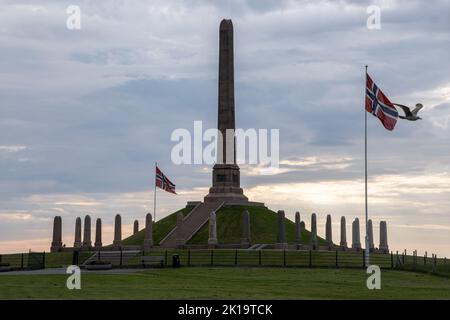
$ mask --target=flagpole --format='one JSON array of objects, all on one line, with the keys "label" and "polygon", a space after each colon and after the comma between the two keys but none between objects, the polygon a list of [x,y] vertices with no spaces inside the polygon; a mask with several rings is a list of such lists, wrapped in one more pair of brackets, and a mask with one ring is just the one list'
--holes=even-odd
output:
[{"label": "flagpole", "polygon": [[[365,237],[365,261],[366,267],[369,266],[369,251],[368,226],[368,180],[367,157],[367,111],[364,103],[365,125],[365,224],[366,228]],[[368,67],[366,64],[365,69],[365,82],[364,86],[366,92],[367,84],[367,71]],[[366,97],[366,93],[365,91],[364,97]]]},{"label": "flagpole", "polygon": [[157,162],[155,162],[155,168],[154,173],[155,177],[154,186],[154,214],[153,219],[154,217],[154,222],[156,222],[156,195],[157,191],[156,184],[156,174]]}]

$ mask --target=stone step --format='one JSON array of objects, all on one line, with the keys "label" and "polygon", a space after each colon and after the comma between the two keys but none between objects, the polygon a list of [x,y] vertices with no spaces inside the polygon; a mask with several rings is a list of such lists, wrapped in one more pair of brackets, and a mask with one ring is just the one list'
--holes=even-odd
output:
[{"label": "stone step", "polygon": [[208,222],[210,215],[212,211],[218,211],[223,204],[223,202],[212,202],[210,203],[201,203],[196,206],[183,220],[181,231],[181,235],[177,233],[179,233],[176,226],[160,243],[160,246],[165,247],[176,247],[178,243],[177,244],[177,239],[180,238],[184,239],[184,243],[186,243],[191,239],[193,235],[198,232],[203,225]]}]

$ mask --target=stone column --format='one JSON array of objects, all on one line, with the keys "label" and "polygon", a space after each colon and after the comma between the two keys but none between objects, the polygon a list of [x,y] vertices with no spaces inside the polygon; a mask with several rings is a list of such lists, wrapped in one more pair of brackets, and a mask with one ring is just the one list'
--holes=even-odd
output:
[{"label": "stone column", "polygon": [[61,250],[62,246],[62,220],[60,216],[56,216],[54,217],[53,228],[53,236],[50,251],[53,252],[57,252]]},{"label": "stone column", "polygon": [[217,236],[217,225],[216,214],[213,210],[210,215],[209,222],[209,231],[208,246],[214,248],[217,244],[218,243]]},{"label": "stone column", "polygon": [[114,233],[113,248],[117,250],[121,248],[122,246],[122,242],[121,223],[121,218],[120,214],[115,215]]},{"label": "stone column", "polygon": [[297,246],[300,245],[301,245],[301,226],[300,213],[297,211],[295,214],[295,242]]},{"label": "stone column", "polygon": [[184,218],[183,213],[182,211],[178,211],[177,214],[176,233],[176,242],[178,247],[183,247],[185,244],[185,240],[183,234],[183,220]]},{"label": "stone column", "polygon": [[230,131],[235,129],[235,110],[234,87],[234,67],[233,34],[233,25],[231,20],[222,20],[220,24],[219,37],[219,66],[218,87],[218,129],[221,133],[218,137],[218,146],[216,151],[217,159],[216,163],[213,168],[212,187],[209,191],[209,194],[204,198],[205,202],[220,202],[224,201],[229,202],[248,203],[248,198],[243,194],[243,190],[240,186],[240,169],[236,162],[235,140],[234,135],[227,135]]},{"label": "stone column", "polygon": [[242,214],[242,230],[241,245],[243,248],[247,248],[250,246],[251,242],[251,238],[250,219],[250,215],[249,213],[246,209]]},{"label": "stone column", "polygon": [[360,232],[359,219],[357,218],[356,217],[352,224],[352,248],[357,250],[358,252],[361,248],[360,237]]},{"label": "stone column", "polygon": [[[235,150],[235,139],[231,139],[231,141],[226,141],[226,129],[235,129],[235,108],[234,85],[234,54],[233,25],[231,20],[224,20],[221,21],[219,29],[219,51],[218,102],[218,129],[222,133],[223,141],[221,148],[217,152],[218,163],[220,164],[222,159],[224,163],[231,163],[227,160],[230,158],[232,163],[236,164],[236,152],[227,156],[227,152]],[[231,183],[233,179],[226,179],[226,182]],[[239,174],[239,171],[235,173]]]},{"label": "stone column", "polygon": [[315,250],[318,249],[317,229],[317,221],[316,214],[314,213],[312,213],[311,218],[311,230],[310,241],[311,249]]},{"label": "stone column", "polygon": [[331,215],[327,215],[326,222],[326,241],[328,249],[331,250],[333,246],[332,235],[332,228]]},{"label": "stone column", "polygon": [[277,242],[275,246],[278,249],[285,249],[287,246],[285,235],[285,214],[283,210],[279,210],[278,213],[278,224],[277,222],[278,227],[277,238]]},{"label": "stone column", "polygon": [[380,241],[379,250],[383,252],[384,253],[389,253],[388,241],[387,236],[387,226],[386,221],[380,221]]},{"label": "stone column", "polygon": [[144,238],[144,251],[149,251],[153,246],[153,225],[151,212],[146,215],[145,231]]},{"label": "stone column", "polygon": [[84,231],[83,242],[82,247],[85,248],[89,249],[92,245],[91,238],[91,219],[89,215],[86,215],[84,221]]},{"label": "stone column", "polygon": [[75,233],[74,248],[81,248],[81,218],[79,217],[76,218],[75,227]]},{"label": "stone column", "polygon": [[136,220],[134,221],[133,230],[133,235],[139,232],[139,224],[138,220]]},{"label": "stone column", "polygon": [[100,218],[97,218],[96,223],[96,228],[95,241],[94,245],[96,250],[100,250],[102,247],[102,223]]},{"label": "stone column", "polygon": [[368,244],[370,252],[372,252],[374,249],[373,230],[373,226],[372,221],[370,218],[368,221]]},{"label": "stone column", "polygon": [[346,235],[346,220],[344,216],[342,216],[341,219],[341,223],[340,228],[341,234],[340,247],[344,250],[346,250],[347,246]]}]

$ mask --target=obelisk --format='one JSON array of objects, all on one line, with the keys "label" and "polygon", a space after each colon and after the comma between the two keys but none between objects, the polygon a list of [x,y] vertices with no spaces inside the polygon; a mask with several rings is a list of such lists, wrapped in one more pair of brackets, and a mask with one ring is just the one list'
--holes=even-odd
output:
[{"label": "obelisk", "polygon": [[352,248],[358,251],[361,249],[360,236],[360,230],[359,219],[357,218],[356,217],[352,224]]},{"label": "obelisk", "polygon": [[331,215],[327,215],[326,222],[326,243],[329,250],[331,250],[333,246],[332,235],[332,228]]},{"label": "obelisk", "polygon": [[243,248],[247,248],[250,246],[251,242],[251,234],[250,219],[250,215],[249,213],[246,209],[242,214],[242,228],[241,247]]},{"label": "obelisk", "polygon": [[295,242],[297,246],[301,244],[301,224],[300,213],[297,211],[295,214],[295,223],[294,238],[294,242]]},{"label": "obelisk", "polygon": [[81,239],[81,218],[79,217],[76,218],[75,227],[75,233],[74,248],[79,248],[82,246]]},{"label": "obelisk", "polygon": [[384,253],[389,253],[389,250],[387,236],[387,226],[386,221],[380,221],[380,239],[379,250]]},{"label": "obelisk", "polygon": [[96,232],[95,241],[94,245],[95,249],[100,250],[102,247],[102,226],[101,219],[99,218],[97,218],[96,223]]},{"label": "obelisk", "polygon": [[89,215],[87,215],[85,216],[84,225],[84,233],[83,238],[82,247],[85,248],[89,249],[92,245],[91,240],[91,219]]},{"label": "obelisk", "polygon": [[62,221],[61,216],[56,216],[54,217],[53,230],[53,239],[51,245],[50,251],[53,252],[57,252],[61,250],[62,246]]},{"label": "obelisk", "polygon": [[223,19],[220,24],[219,37],[219,69],[218,92],[218,130],[220,133],[218,141],[217,161],[213,168],[212,183],[209,193],[205,198],[205,202],[220,202],[224,201],[230,203],[245,203],[249,200],[244,196],[242,188],[240,188],[240,172],[239,167],[236,163],[235,140],[234,136],[235,124],[234,76],[234,59],[233,36],[233,25],[231,20]]},{"label": "obelisk", "polygon": [[134,221],[133,230],[133,235],[138,233],[139,231],[139,224],[138,220],[136,220]]},{"label": "obelisk", "polygon": [[286,235],[285,228],[285,214],[284,210],[278,210],[277,215],[277,222],[278,227],[277,238],[277,243],[275,244],[275,248],[278,249],[286,249],[287,247]]},{"label": "obelisk", "polygon": [[347,246],[346,235],[346,220],[344,216],[342,216],[341,219],[341,237],[340,246],[342,250],[346,250]]},{"label": "obelisk", "polygon": [[373,226],[371,218],[370,220],[369,218],[368,223],[368,242],[370,252],[373,252],[374,248],[373,233]]},{"label": "obelisk", "polygon": [[315,213],[312,213],[311,218],[311,228],[310,239],[311,249],[316,250],[317,250],[319,246],[318,247],[317,230],[317,218]]},{"label": "obelisk", "polygon": [[115,217],[114,230],[114,235],[113,246],[114,250],[120,250],[122,246],[122,241],[121,222],[121,218],[120,214],[117,214]]},{"label": "obelisk", "polygon": [[146,216],[145,225],[144,238],[144,242],[143,247],[144,251],[148,252],[153,246],[153,233],[152,216],[149,212]]},{"label": "obelisk", "polygon": [[210,248],[214,248],[218,243],[217,236],[217,221],[216,214],[213,210],[210,215],[209,222],[209,232],[208,245]]}]

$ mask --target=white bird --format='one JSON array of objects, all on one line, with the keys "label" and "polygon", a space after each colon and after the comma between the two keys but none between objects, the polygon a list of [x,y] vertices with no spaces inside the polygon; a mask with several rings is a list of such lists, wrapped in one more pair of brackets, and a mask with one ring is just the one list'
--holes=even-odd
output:
[{"label": "white bird", "polygon": [[411,121],[414,121],[422,119],[421,117],[417,116],[418,112],[423,108],[423,105],[421,103],[417,103],[412,111],[411,110],[410,108],[404,105],[393,103],[395,105],[403,109],[405,116],[399,116],[399,118],[404,119]]}]

